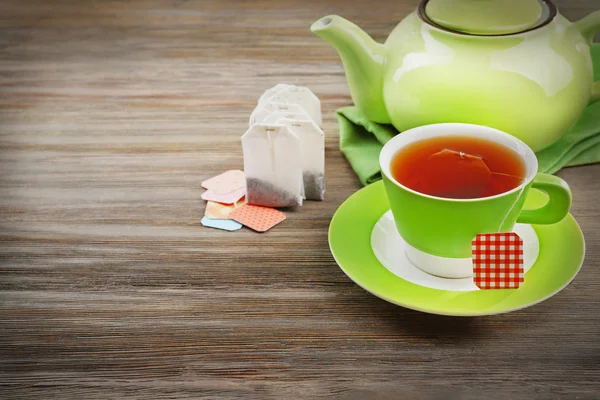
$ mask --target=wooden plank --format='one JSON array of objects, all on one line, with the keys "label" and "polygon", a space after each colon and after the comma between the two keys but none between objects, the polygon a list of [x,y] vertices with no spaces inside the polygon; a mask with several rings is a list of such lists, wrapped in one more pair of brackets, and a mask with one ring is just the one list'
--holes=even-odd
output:
[{"label": "wooden plank", "polygon": [[[308,31],[309,24],[325,14],[338,13],[358,23],[378,40],[383,40],[396,23],[416,6],[417,1],[345,2],[334,0],[310,1],[36,1],[6,0],[0,4],[0,324],[0,398],[48,398],[317,398],[566,398],[596,399],[600,392],[600,301],[600,196],[599,165],[568,169],[559,173],[574,189],[574,213],[587,237],[587,258],[579,277],[558,296],[532,308],[499,317],[458,319],[421,314],[385,303],[354,285],[335,264],[327,245],[328,222],[338,206],[361,186],[338,149],[335,109],[351,103],[341,65],[334,50]],[[199,182],[228,169],[242,167],[240,136],[261,91],[279,82],[308,85],[321,97],[326,135],[326,202],[309,202],[275,229],[261,236],[246,229],[232,234],[200,227],[199,221],[204,211]],[[596,0],[562,1],[558,4],[569,18],[579,18],[599,6]]]}]

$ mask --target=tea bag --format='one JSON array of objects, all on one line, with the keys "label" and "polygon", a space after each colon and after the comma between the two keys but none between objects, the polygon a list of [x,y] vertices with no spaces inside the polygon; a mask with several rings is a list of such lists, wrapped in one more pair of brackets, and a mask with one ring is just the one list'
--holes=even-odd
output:
[{"label": "tea bag", "polygon": [[286,125],[300,140],[300,151],[302,159],[302,169],[304,193],[306,199],[311,200],[323,200],[325,192],[324,175],[324,133],[310,118],[304,117],[304,113],[300,114],[290,113],[272,113],[264,122]]},{"label": "tea bag", "polygon": [[492,173],[481,157],[448,149],[445,149],[430,156],[427,165],[427,171],[431,171],[418,182],[416,190],[442,197],[451,198],[474,198],[482,196],[490,180]]},{"label": "tea bag", "polygon": [[525,178],[509,174],[502,173],[492,172],[490,181],[489,181],[483,194],[483,197],[490,195],[504,192],[508,189],[519,187]]},{"label": "tea bag", "polygon": [[278,91],[278,85],[270,91],[265,92],[259,101],[259,105],[266,102],[285,103],[300,105],[320,128],[322,125],[321,104],[319,99],[311,90],[306,87],[289,85],[280,85]]},{"label": "tea bag", "polygon": [[286,103],[282,103],[268,102],[263,104],[259,104],[252,113],[249,120],[249,126],[251,126],[255,123],[263,123],[271,114],[276,113],[288,113],[301,114],[303,118],[310,118],[301,106],[294,104]]},{"label": "tea bag", "polygon": [[282,91],[286,89],[295,86],[293,85],[292,85],[280,83],[271,88],[266,90],[260,97],[258,101],[258,104],[266,103],[271,97]]},{"label": "tea bag", "polygon": [[244,160],[244,171],[246,175],[246,200],[248,204],[275,207],[301,206],[303,201],[302,163],[301,154],[298,150],[300,146],[300,140],[286,125],[278,124],[253,124],[242,137],[242,144]]}]

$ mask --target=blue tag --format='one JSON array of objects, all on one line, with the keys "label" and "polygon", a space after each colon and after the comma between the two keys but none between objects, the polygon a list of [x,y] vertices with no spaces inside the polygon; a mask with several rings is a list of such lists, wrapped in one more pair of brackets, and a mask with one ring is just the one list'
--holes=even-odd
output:
[{"label": "blue tag", "polygon": [[204,226],[223,230],[230,231],[235,231],[241,229],[242,224],[232,220],[216,219],[209,218],[205,216],[201,219],[201,224]]}]

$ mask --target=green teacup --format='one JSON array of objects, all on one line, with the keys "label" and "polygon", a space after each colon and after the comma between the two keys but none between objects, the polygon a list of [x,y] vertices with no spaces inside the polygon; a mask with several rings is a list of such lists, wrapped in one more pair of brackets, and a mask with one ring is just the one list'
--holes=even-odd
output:
[{"label": "green teacup", "polygon": [[[478,233],[510,232],[516,223],[539,224],[552,224],[560,221],[568,214],[571,203],[571,192],[566,182],[558,177],[537,172],[538,162],[534,152],[522,141],[504,132],[484,126],[458,123],[443,123],[423,126],[405,131],[387,142],[380,154],[379,160],[386,192],[398,231],[408,245],[405,252],[413,264],[424,271],[441,277],[458,278],[472,276],[471,251],[471,241]],[[450,135],[487,139],[512,149],[523,159],[526,169],[526,178],[521,185],[511,190],[494,196],[470,199],[455,199],[436,197],[414,191],[396,181],[391,174],[390,164],[395,154],[407,145],[421,140]],[[524,203],[531,186],[548,194],[549,200],[545,206],[535,210],[523,210]]]}]

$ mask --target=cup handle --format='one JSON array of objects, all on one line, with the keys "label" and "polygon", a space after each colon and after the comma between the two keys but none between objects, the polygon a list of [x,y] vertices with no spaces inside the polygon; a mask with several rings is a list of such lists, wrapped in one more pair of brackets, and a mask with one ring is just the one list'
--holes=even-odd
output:
[{"label": "cup handle", "polygon": [[[600,9],[583,18],[575,23],[575,25],[581,33],[588,41],[591,45],[595,33],[600,31]],[[591,96],[589,102],[592,103],[600,100],[600,80],[593,83],[591,92]]]},{"label": "cup handle", "polygon": [[559,222],[568,214],[572,201],[572,197],[570,189],[567,183],[561,178],[551,175],[543,173],[538,173],[533,180],[532,188],[538,189],[550,196],[548,202],[543,206],[537,209],[531,210],[522,210],[517,220],[518,223],[535,224],[551,224]]}]

